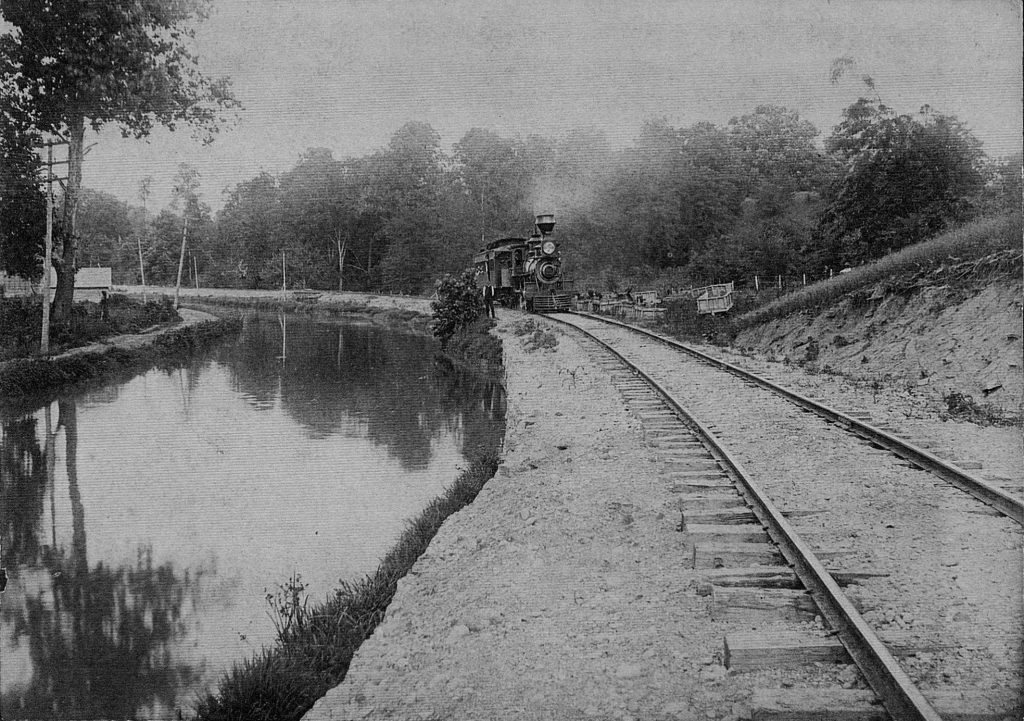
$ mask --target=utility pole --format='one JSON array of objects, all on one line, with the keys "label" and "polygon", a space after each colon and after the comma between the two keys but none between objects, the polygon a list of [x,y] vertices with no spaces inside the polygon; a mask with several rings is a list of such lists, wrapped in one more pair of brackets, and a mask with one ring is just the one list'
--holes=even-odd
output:
[{"label": "utility pole", "polygon": [[53,206],[52,181],[53,149],[52,143],[47,142],[47,187],[46,196],[47,202],[46,231],[44,245],[43,274],[42,321],[40,351],[44,355],[49,353],[50,296],[50,272],[52,244]]},{"label": "utility pole", "polygon": [[184,214],[182,242],[179,260],[174,300],[174,308],[176,311],[179,307],[179,298],[184,262],[186,246],[188,225],[188,208],[186,203]]},{"label": "utility pole", "polygon": [[147,302],[147,296],[144,269],[142,248],[141,243],[141,236],[137,236],[141,280],[143,291],[143,303]]}]

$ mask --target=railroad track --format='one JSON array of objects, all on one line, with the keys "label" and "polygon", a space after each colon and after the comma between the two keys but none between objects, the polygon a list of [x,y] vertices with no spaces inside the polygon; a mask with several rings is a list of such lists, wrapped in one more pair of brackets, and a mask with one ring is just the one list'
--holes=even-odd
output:
[{"label": "railroad track", "polygon": [[[712,616],[726,628],[722,656],[728,669],[766,675],[765,686],[753,694],[753,718],[830,718],[844,708],[850,718],[941,719],[1019,718],[1021,697],[1021,502],[1005,492],[884,430],[813,401],[650,332],[592,316],[559,313],[549,317],[580,330],[604,349],[596,358],[609,372],[624,401],[639,418],[665,466],[665,479],[680,496],[679,530],[685,532],[690,564],[703,575],[697,591],[709,597]],[[849,674],[851,660],[863,677]]]}]

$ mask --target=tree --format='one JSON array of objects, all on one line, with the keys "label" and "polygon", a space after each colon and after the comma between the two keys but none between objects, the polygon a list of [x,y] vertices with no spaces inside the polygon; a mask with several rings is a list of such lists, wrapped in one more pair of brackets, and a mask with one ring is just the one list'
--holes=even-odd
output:
[{"label": "tree", "polygon": [[276,231],[279,219],[279,192],[276,179],[265,171],[258,176],[235,186],[229,194],[225,206],[217,214],[217,241],[223,257],[229,259],[232,266],[230,272],[249,287],[259,288],[264,278],[273,274],[273,259],[279,249]]},{"label": "tree", "polygon": [[842,163],[845,171],[832,193],[819,229],[826,242],[839,245],[843,263],[859,263],[922,240],[941,231],[950,224],[967,220],[975,213],[984,185],[982,143],[954,116],[935,113],[926,105],[917,116],[898,114],[883,104],[862,98],[844,111],[843,119],[826,142],[826,149]]},{"label": "tree", "polygon": [[32,150],[31,141],[4,122],[0,112],[0,269],[8,273],[35,280],[42,276],[43,241],[46,223],[46,198],[39,185],[40,159]]},{"label": "tree", "polygon": [[828,160],[813,142],[820,133],[813,124],[800,118],[799,113],[780,106],[762,105],[756,107],[753,113],[733,118],[729,121],[729,134],[732,145],[738,153],[738,161],[751,184],[749,193],[756,194],[762,189],[783,188],[787,190],[815,190],[820,187]]},{"label": "tree", "polygon": [[68,318],[73,300],[78,238],[77,218],[80,195],[86,125],[95,130],[112,123],[126,136],[145,137],[157,123],[174,130],[180,123],[194,127],[209,142],[223,111],[237,106],[226,79],[209,80],[199,71],[197,58],[186,43],[194,36],[193,23],[206,18],[209,0],[137,0],[133,2],[108,2],[101,0],[0,0],[0,13],[14,29],[0,37],[0,82],[11,87],[24,102],[34,130],[64,137],[69,145],[68,177],[54,267],[59,275],[54,300],[54,318]]},{"label": "tree", "polygon": [[200,183],[198,171],[187,163],[180,163],[172,191],[173,200],[175,205],[181,202],[183,216],[181,242],[174,299],[174,306],[176,310],[179,305],[179,295],[185,257],[190,218],[199,219],[204,213],[208,215],[208,209],[201,208],[197,193]]},{"label": "tree", "polygon": [[80,196],[79,225],[79,234],[85,245],[80,251],[80,260],[82,265],[110,266],[118,271],[121,261],[123,240],[130,239],[133,232],[127,203],[105,192],[83,188]]},{"label": "tree", "polygon": [[509,235],[522,225],[524,218],[529,218],[531,210],[528,206],[531,178],[530,168],[526,165],[525,148],[521,142],[503,138],[488,130],[473,127],[454,147],[454,158],[460,165],[458,170],[461,181],[469,194],[472,206],[476,211],[476,222],[469,227],[484,239]]},{"label": "tree", "polygon": [[388,246],[381,268],[383,284],[389,291],[416,293],[426,289],[440,266],[440,259],[444,253],[445,233],[456,229],[445,229],[442,220],[442,188],[444,180],[444,157],[440,147],[440,136],[428,123],[407,122],[391,138],[387,149],[379,155],[380,165],[378,199],[385,219],[383,232]]}]

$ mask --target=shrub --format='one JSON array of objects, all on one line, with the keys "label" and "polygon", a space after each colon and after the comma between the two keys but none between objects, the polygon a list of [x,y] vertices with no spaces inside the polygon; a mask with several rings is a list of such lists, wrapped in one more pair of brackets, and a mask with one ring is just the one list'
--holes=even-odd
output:
[{"label": "shrub", "polygon": [[808,337],[805,349],[805,353],[803,361],[808,363],[817,360],[820,354],[820,347],[816,339],[812,337]]},{"label": "shrub", "polygon": [[483,317],[456,331],[449,340],[445,352],[456,360],[482,369],[487,372],[496,372],[501,368],[503,355],[501,340],[488,332],[497,324],[494,319]]},{"label": "shrub", "polygon": [[442,348],[446,348],[450,340],[456,332],[468,326],[480,317],[483,307],[482,298],[475,282],[475,271],[470,268],[457,275],[447,274],[436,283],[436,291],[437,299],[431,303],[432,313],[431,330],[440,341]]}]

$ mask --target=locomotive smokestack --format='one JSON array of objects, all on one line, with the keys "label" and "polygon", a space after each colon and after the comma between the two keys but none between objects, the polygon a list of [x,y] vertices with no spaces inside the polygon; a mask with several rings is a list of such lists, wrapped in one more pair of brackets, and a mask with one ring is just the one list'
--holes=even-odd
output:
[{"label": "locomotive smokestack", "polygon": [[536,226],[543,236],[550,234],[553,230],[555,223],[553,214],[540,214],[536,216]]}]

